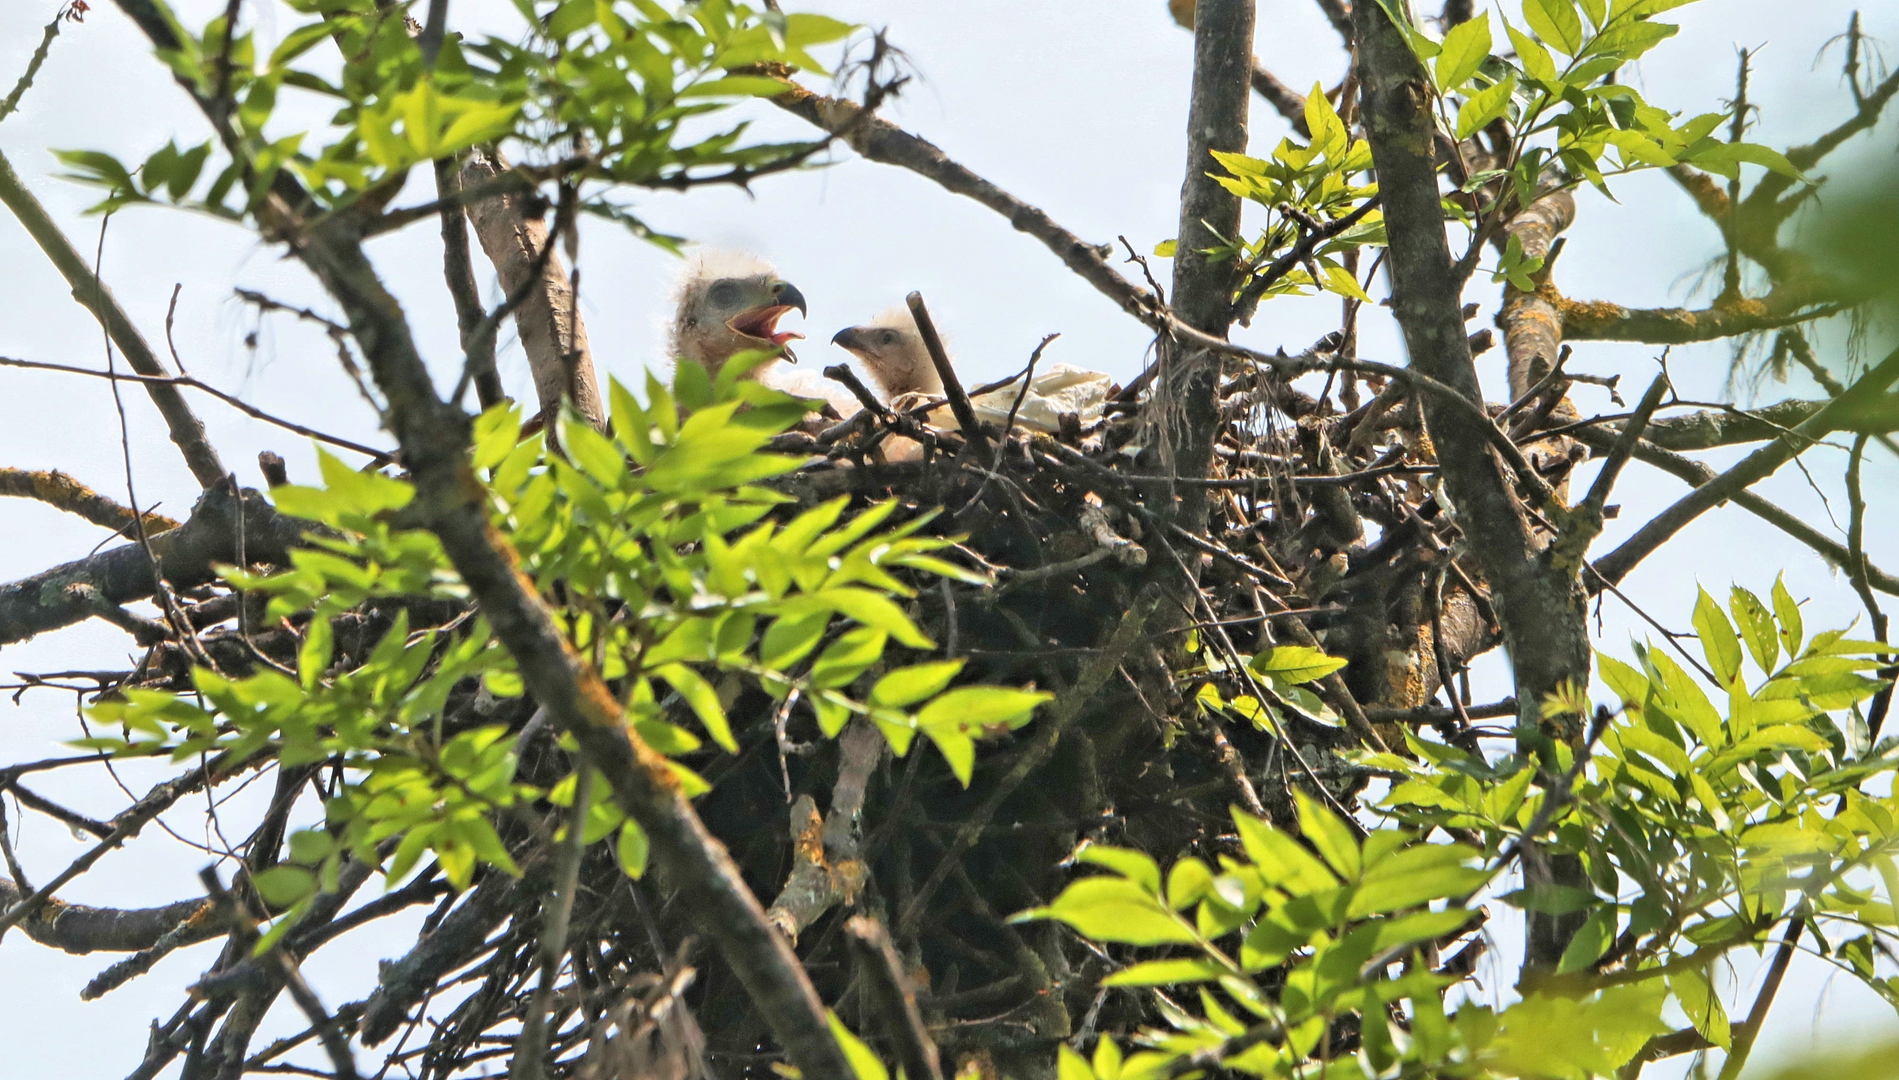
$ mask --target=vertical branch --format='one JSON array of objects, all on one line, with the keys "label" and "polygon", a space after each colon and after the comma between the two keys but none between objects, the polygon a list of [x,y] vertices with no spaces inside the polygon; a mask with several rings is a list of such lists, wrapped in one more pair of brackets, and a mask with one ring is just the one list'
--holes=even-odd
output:
[{"label": "vertical branch", "polygon": [[591,804],[595,769],[583,758],[576,761],[577,776],[568,831],[555,872],[555,893],[544,906],[544,925],[540,942],[540,976],[514,1048],[514,1057],[509,1074],[512,1080],[540,1080],[545,1074],[543,1059],[550,1039],[547,1021],[559,972],[566,950],[566,941],[585,847],[584,836]]},{"label": "vertical branch", "polygon": [[[510,191],[473,202],[465,209],[484,251],[495,267],[505,293],[511,297],[524,287],[529,289],[524,302],[514,309],[515,322],[534,380],[542,413],[551,430],[565,398],[594,428],[605,429],[606,413],[570,277],[559,254],[548,247],[554,240],[544,219],[544,205],[535,191]],[[478,149],[469,153],[461,169],[461,185],[470,187],[499,179],[509,168],[497,151]]]},{"label": "vertical branch", "polygon": [[468,418],[437,395],[399,304],[379,279],[355,235],[336,231],[346,224],[306,232],[296,253],[343,308],[389,406],[390,422],[417,487],[416,510],[438,538],[498,637],[516,659],[528,691],[580,745],[581,755],[606,777],[617,801],[647,832],[655,859],[706,937],[716,944],[795,1066],[809,1080],[847,1080],[852,1070],[830,1030],[824,1007],[798,958],[771,924],[726,848],[709,832],[679,788],[668,761],[628,730],[622,707],[597,672],[567,644],[551,613],[518,567],[518,557],[489,522],[484,493],[470,472]]},{"label": "vertical branch", "polygon": [[[16,174],[4,155],[0,155],[0,202],[4,202],[67,281],[76,299],[94,314],[135,372],[150,379],[173,375],[157,357],[110,292]],[[201,487],[210,488],[227,474],[203,427],[174,385],[149,381],[145,385],[191,471]]]},{"label": "vertical branch", "polygon": [[[1411,367],[1479,404],[1483,400],[1461,315],[1460,278],[1454,273],[1441,210],[1430,87],[1423,70],[1380,3],[1354,5],[1356,39],[1360,51],[1362,112],[1387,222],[1393,309],[1403,333]],[[1462,529],[1491,589],[1513,671],[1526,753],[1548,755],[1550,737],[1577,738],[1573,726],[1544,733],[1540,705],[1550,694],[1588,678],[1589,652],[1577,566],[1537,555],[1526,514],[1490,444],[1496,429],[1481,412],[1456,407],[1438,395],[1423,395],[1420,404],[1439,454],[1444,482]],[[1525,974],[1553,968],[1581,921],[1574,916],[1529,915]],[[1526,847],[1525,872],[1533,883],[1575,884],[1584,880],[1580,863],[1572,856],[1551,855]]]},{"label": "vertical branch", "polygon": [[[1254,0],[1200,0],[1194,14],[1194,78],[1188,118],[1188,156],[1182,189],[1173,284],[1175,311],[1183,322],[1210,335],[1225,337],[1232,322],[1238,263],[1227,250],[1238,238],[1242,201],[1214,179],[1213,151],[1241,153],[1246,147],[1255,17]],[[1204,478],[1209,470],[1217,422],[1217,392],[1221,360],[1214,352],[1173,344],[1163,355],[1166,394],[1160,397],[1172,475],[1190,479]],[[1177,513],[1182,526],[1197,533],[1205,524],[1208,494],[1199,488],[1180,490]]]},{"label": "vertical branch", "polygon": [[[456,197],[462,189],[458,165],[451,158],[434,162],[444,253],[444,276],[455,307],[466,369],[472,378],[481,408],[485,410],[501,402],[505,397],[495,364],[495,334],[478,332],[486,313],[482,304],[470,257],[466,214]],[[435,9],[439,4],[431,6],[431,20]]]}]

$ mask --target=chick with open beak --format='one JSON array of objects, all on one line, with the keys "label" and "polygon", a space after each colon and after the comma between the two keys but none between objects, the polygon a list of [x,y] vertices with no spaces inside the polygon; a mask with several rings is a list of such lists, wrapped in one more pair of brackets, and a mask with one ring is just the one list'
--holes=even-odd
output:
[{"label": "chick with open beak", "polygon": [[674,358],[698,363],[715,377],[729,358],[746,350],[781,350],[782,358],[796,363],[786,343],[804,335],[778,329],[778,321],[791,310],[807,313],[806,299],[796,286],[779,278],[768,264],[746,256],[712,255],[697,258],[682,281],[677,295],[676,314],[671,336],[671,347]]}]

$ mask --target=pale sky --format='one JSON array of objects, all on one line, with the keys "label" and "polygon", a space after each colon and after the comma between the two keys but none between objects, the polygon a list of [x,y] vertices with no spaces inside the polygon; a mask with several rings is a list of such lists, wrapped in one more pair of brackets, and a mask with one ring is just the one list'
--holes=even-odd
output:
[{"label": "pale sky", "polygon": [[[886,114],[1086,238],[1106,243],[1123,234],[1143,252],[1175,232],[1191,42],[1156,0],[839,0],[787,5],[886,28],[922,76]],[[1142,365],[1149,334],[1001,218],[914,175],[840,154],[834,167],[763,180],[754,191],[630,196],[655,228],[768,256],[811,300],[803,362],[813,368],[845,359],[828,338],[922,289],[963,368],[979,381],[1018,368],[1044,333],[1062,332],[1048,359],[1131,377]],[[189,371],[272,412],[370,444],[391,444],[338,369],[326,338],[278,317],[262,324],[231,295],[235,285],[331,312],[308,275],[234,226],[181,212],[138,208],[112,218],[104,246],[104,277],[162,355],[167,304],[179,285],[174,344]],[[79,214],[97,193],[61,180],[48,148],[108,150],[136,163],[167,140],[202,142],[205,126],[112,3],[96,0],[85,24],[67,27],[20,112],[0,126],[0,147],[84,251],[98,243],[100,219]],[[1653,104],[1691,114],[1714,110],[1732,93],[1735,47],[1762,47],[1750,97],[1765,108],[1752,138],[1780,147],[1805,141],[1849,114],[1837,47],[1815,68],[1820,46],[1845,28],[1852,3],[1705,0],[1670,14],[1684,32],[1646,57],[1635,83]],[[147,1019],[168,1017],[218,945],[186,948],[98,1003],[80,1003],[77,990],[116,956],[66,957],[10,933],[0,945],[0,1036],[11,1076],[123,1077],[141,1057]],[[1648,307],[1691,301],[1694,276],[1719,249],[1719,238],[1663,176],[1620,181],[1617,204],[1588,191],[1556,277],[1567,295]],[[1667,624],[1685,629],[1697,581],[1721,598],[1734,581],[1764,593],[1782,568],[1811,629],[1845,625],[1861,613],[1845,581],[1783,535],[1732,507],[1705,516],[1624,584]],[[116,414],[104,382],[0,369],[0,465],[62,469],[122,500],[126,481]],[[589,221],[582,241],[583,308],[598,367],[631,383],[662,357],[660,328],[677,260],[609,225]],[[103,367],[101,332],[15,222],[0,216],[0,355]],[[1835,1040],[1899,1034],[1891,1010],[1817,960],[1799,958],[1756,1057],[1763,1062]],[[371,246],[438,374],[458,370],[456,335],[432,219]],[[69,900],[140,907],[195,895],[204,855],[153,829],[61,893]],[[1299,89],[1341,75],[1339,41],[1308,0],[1262,0],[1258,52],[1267,67]],[[0,580],[14,580],[87,552],[101,531],[38,504],[12,500],[0,510]],[[126,392],[138,500],[182,518],[196,489],[142,393]],[[285,455],[295,478],[314,476],[306,443],[189,392],[229,468],[261,487],[254,456],[265,448]],[[3,672],[123,666],[131,644],[121,632],[91,622],[3,650]],[[72,701],[44,691],[0,707],[0,763],[50,756],[79,734]],[[1843,452],[1821,447],[1806,457],[1825,502],[1792,467],[1759,489],[1824,530],[1844,535]],[[394,931],[361,933],[321,953],[308,972],[330,1006],[359,997],[376,959],[398,956],[405,938]],[[1271,301],[1239,341],[1296,351],[1335,325],[1335,299]],[[1875,446],[1868,459],[1869,554],[1888,569],[1899,566],[1893,460]],[[1595,548],[1598,555],[1687,489],[1636,463],[1616,492],[1624,512]],[[57,0],[0,3],[0,92],[20,72]],[[1655,372],[1653,347],[1581,344],[1571,370],[1621,375],[1631,401]],[[84,848],[60,826],[30,815],[18,839],[30,871],[44,881]],[[1675,350],[1669,366],[1682,392],[1715,399],[1728,376],[1728,351],[1721,344]],[[102,777],[47,791],[101,816],[123,807],[126,797]],[[1629,637],[1648,633],[1613,600],[1602,607],[1601,646],[1626,657]],[[1361,351],[1370,358],[1403,362],[1390,322],[1369,315]],[[180,837],[217,847],[201,803],[166,816]],[[1899,45],[1899,5],[1868,4],[1866,30]],[[1287,127],[1255,100],[1253,149],[1268,152]],[[500,360],[510,393],[532,399],[531,383],[511,339]],[[757,132],[804,138],[798,124],[759,104]],[[1890,169],[1893,120],[1857,156]],[[282,6],[265,13],[261,36],[275,40],[300,20]],[[1479,360],[1493,398],[1502,396],[1501,349]],[[456,12],[506,18],[506,0],[464,0]],[[200,26],[223,2],[179,2],[186,23]],[[141,793],[160,773],[134,764],[119,771]],[[1813,393],[1801,382],[1762,389],[1760,401]],[[1502,694],[1500,654],[1482,664],[1488,690]],[[1609,404],[1599,389],[1577,388],[1585,412]],[[1478,283],[1468,297],[1494,310],[1496,288]],[[256,1044],[294,1027],[279,1011]],[[1490,969],[1486,989],[1508,987],[1509,970]]]}]

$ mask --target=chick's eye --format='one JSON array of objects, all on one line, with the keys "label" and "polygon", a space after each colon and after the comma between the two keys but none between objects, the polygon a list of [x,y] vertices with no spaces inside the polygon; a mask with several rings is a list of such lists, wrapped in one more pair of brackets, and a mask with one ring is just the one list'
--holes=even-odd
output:
[{"label": "chick's eye", "polygon": [[895,344],[897,340],[897,336],[894,331],[886,330],[881,332],[880,337],[880,343],[886,346]]},{"label": "chick's eye", "polygon": [[738,288],[736,283],[728,281],[722,281],[713,285],[708,292],[708,299],[715,305],[722,308],[726,308],[734,306],[738,298]]}]

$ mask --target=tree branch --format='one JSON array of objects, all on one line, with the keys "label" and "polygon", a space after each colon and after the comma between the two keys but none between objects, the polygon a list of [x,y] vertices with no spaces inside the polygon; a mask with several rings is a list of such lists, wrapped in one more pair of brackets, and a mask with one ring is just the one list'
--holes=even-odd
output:
[{"label": "tree branch", "polygon": [[138,543],[128,543],[0,587],[0,646],[28,639],[33,635],[77,623],[95,613],[93,600],[71,586],[83,584],[114,605],[150,597],[156,588],[152,562],[156,557],[166,581],[178,589],[214,581],[216,564],[238,561],[238,536],[243,535],[245,560],[284,563],[289,549],[299,544],[310,523],[280,515],[254,490],[235,491],[222,481],[208,488],[183,526],[149,538],[150,554]]},{"label": "tree branch", "polygon": [[[219,936],[223,928],[210,918],[211,906],[203,897],[150,908],[125,909],[69,904],[53,898],[18,924],[31,940],[75,955],[97,952],[135,952],[152,947],[162,938],[188,926],[186,945]],[[8,910],[27,895],[12,881],[0,877],[0,910]]]},{"label": "tree branch", "polygon": [[770,100],[781,108],[834,135],[840,135],[857,153],[872,161],[904,167],[931,180],[953,193],[971,198],[1005,217],[1017,229],[1039,240],[1065,264],[1129,314],[1157,330],[1161,325],[1156,297],[1125,279],[1108,261],[1113,252],[1111,246],[1090,244],[1062,227],[1041,210],[1024,202],[951,159],[937,146],[877,116],[862,114],[861,105],[817,94],[780,75],[787,90]]},{"label": "tree branch", "polygon": [[[76,300],[94,314],[135,372],[145,377],[168,377],[172,374],[155,354],[108,289],[20,179],[5,156],[0,153],[0,200],[10,209],[69,284]],[[173,385],[149,381],[146,388],[192,473],[201,487],[209,487],[228,475],[201,424]]]},{"label": "tree branch", "polygon": [[1596,570],[1610,583],[1619,583],[1640,561],[1709,509],[1732,498],[1769,475],[1810,445],[1812,440],[1832,429],[1836,418],[1871,400],[1881,398],[1895,379],[1899,379],[1899,350],[1895,350],[1843,394],[1785,435],[1754,452],[1723,473],[1705,483],[1648,522],[1620,546],[1595,563]]},{"label": "tree branch", "polygon": [[[537,192],[506,192],[468,203],[467,213],[483,249],[495,267],[505,293],[512,295],[524,287],[531,288],[525,301],[514,310],[516,326],[533,375],[542,412],[551,427],[565,399],[570,398],[574,409],[598,430],[606,426],[606,414],[585,331],[567,271],[559,254],[548,247],[554,241],[541,213],[536,212]],[[508,167],[496,149],[472,150],[461,168],[459,183],[467,189],[504,175]]]},{"label": "tree branch", "polygon": [[852,1072],[832,1034],[822,1003],[794,953],[771,925],[723,845],[709,833],[680,790],[666,759],[630,733],[617,700],[595,670],[573,651],[531,582],[522,577],[515,554],[489,523],[484,491],[471,473],[467,416],[437,395],[397,302],[377,277],[357,240],[331,221],[308,232],[295,251],[342,307],[389,407],[389,418],[417,487],[417,515],[438,538],[498,637],[516,659],[527,689],[555,721],[576,737],[586,758],[608,778],[618,802],[648,833],[654,855],[706,936],[715,942],[794,1063],[811,1080],[847,1080]]},{"label": "tree branch", "polygon": [[[1403,331],[1411,367],[1444,384],[1475,404],[1483,401],[1460,309],[1460,280],[1453,267],[1443,223],[1428,79],[1381,3],[1354,4],[1355,39],[1360,53],[1362,110],[1387,224],[1393,309]],[[1587,677],[1590,655],[1577,567],[1539,557],[1526,515],[1490,450],[1495,425],[1432,395],[1419,398],[1462,529],[1491,589],[1512,667],[1522,729],[1567,738],[1574,733],[1549,729],[1540,706],[1549,695]],[[1525,971],[1553,968],[1581,919],[1529,913]],[[1556,880],[1567,885],[1583,877],[1579,861],[1548,859]],[[1545,751],[1545,739],[1528,735],[1518,745],[1528,755]]]},{"label": "tree branch", "polygon": [[[1255,16],[1254,0],[1198,0],[1194,15],[1194,72],[1188,119],[1188,150],[1180,199],[1171,305],[1180,321],[1207,335],[1224,339],[1234,318],[1233,298],[1240,271],[1232,253],[1206,254],[1228,247],[1239,234],[1242,200],[1214,178],[1214,152],[1241,153],[1246,149]],[[1219,420],[1218,386],[1223,356],[1209,349],[1185,347],[1177,341],[1160,351],[1160,382],[1148,408],[1165,440],[1163,458],[1168,474],[1196,481],[1209,475]],[[1178,502],[1161,516],[1196,534],[1204,530],[1209,505],[1206,490],[1189,487],[1166,492]]]},{"label": "tree branch", "polygon": [[[87,487],[66,473],[55,470],[31,470],[0,467],[0,497],[14,497],[35,499],[100,526],[128,535],[135,532],[135,516],[131,510]],[[147,535],[153,536],[178,527],[178,522],[168,517],[147,511],[142,515]]]}]

